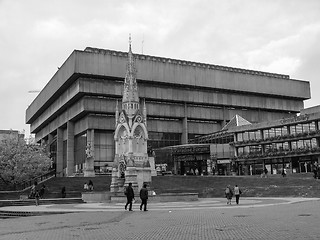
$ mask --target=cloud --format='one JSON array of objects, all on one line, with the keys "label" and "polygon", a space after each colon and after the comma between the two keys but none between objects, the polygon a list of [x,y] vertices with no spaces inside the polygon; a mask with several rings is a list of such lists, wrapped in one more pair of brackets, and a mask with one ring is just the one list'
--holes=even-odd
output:
[{"label": "cloud", "polygon": [[128,46],[128,33],[133,34],[133,52],[146,54],[257,70],[287,74],[292,78],[310,80],[312,89],[312,105],[320,104],[320,95],[316,93],[320,83],[318,79],[320,75],[318,64],[320,57],[319,43],[320,33],[320,1],[316,0],[302,1],[298,0],[282,1],[255,0],[237,1],[200,0],[196,1],[172,0],[157,1],[143,0],[132,1],[128,0],[119,1],[113,0],[108,1],[98,0],[90,3],[86,0],[68,1],[14,0],[0,0],[0,46],[1,50],[0,61],[0,80],[2,84],[0,91],[0,109],[8,114],[1,121],[0,129],[28,129],[24,122],[26,106],[34,99],[35,94],[27,94],[28,90],[41,90],[74,49],[83,49],[87,46],[126,51]]}]

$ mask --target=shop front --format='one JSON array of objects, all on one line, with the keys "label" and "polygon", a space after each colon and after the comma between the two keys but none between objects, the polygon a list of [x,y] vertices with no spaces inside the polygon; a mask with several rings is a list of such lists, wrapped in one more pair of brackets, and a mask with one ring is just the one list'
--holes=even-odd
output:
[{"label": "shop front", "polygon": [[210,171],[211,167],[210,156],[210,149],[209,145],[196,144],[198,145],[177,146],[172,149],[172,156],[174,160],[175,168],[179,175],[207,175]]}]

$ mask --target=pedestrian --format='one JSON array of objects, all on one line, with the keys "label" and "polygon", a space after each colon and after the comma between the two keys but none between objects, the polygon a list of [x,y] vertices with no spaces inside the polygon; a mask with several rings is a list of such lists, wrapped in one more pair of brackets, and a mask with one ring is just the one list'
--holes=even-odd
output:
[{"label": "pedestrian", "polygon": [[282,176],[285,177],[286,175],[286,171],[285,167],[282,171]]},{"label": "pedestrian", "polygon": [[125,206],[125,210],[127,210],[127,206],[129,205],[129,211],[133,211],[132,208],[132,202],[134,199],[134,192],[132,187],[132,183],[130,182],[128,186],[126,187],[125,194],[127,198],[127,202]]},{"label": "pedestrian", "polygon": [[232,199],[233,193],[231,189],[230,185],[228,185],[225,190],[225,196],[227,199],[227,204],[230,204],[231,206],[231,201]]},{"label": "pedestrian", "polygon": [[36,190],[35,195],[35,203],[37,207],[39,204],[40,195],[38,190]]},{"label": "pedestrian", "polygon": [[236,184],[234,188],[234,192],[236,199],[236,204],[239,204],[239,200],[240,196],[242,193],[241,189],[240,189]]},{"label": "pedestrian", "polygon": [[267,177],[268,171],[266,167],[264,169],[264,175],[266,179]]},{"label": "pedestrian", "polygon": [[42,186],[39,192],[39,195],[41,199],[45,196],[44,195],[46,187],[47,186],[43,185]]},{"label": "pedestrian", "polygon": [[65,186],[63,186],[61,192],[61,197],[64,198],[66,197],[66,190]]},{"label": "pedestrian", "polygon": [[140,211],[142,211],[142,206],[144,206],[144,211],[148,211],[147,208],[148,192],[147,188],[147,184],[144,184],[140,191],[140,198],[141,200]]},{"label": "pedestrian", "polygon": [[93,183],[90,179],[88,185],[89,191],[92,191],[93,189]]},{"label": "pedestrian", "polygon": [[37,181],[34,181],[33,185],[32,186],[30,191],[29,198],[35,198],[35,194],[37,189],[37,184],[38,186]]},{"label": "pedestrian", "polygon": [[84,190],[88,190],[89,188],[88,184],[85,182],[84,185]]}]

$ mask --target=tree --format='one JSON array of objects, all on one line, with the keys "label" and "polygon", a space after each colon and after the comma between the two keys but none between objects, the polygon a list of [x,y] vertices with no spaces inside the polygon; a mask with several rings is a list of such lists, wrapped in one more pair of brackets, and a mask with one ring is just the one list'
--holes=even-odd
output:
[{"label": "tree", "polygon": [[10,138],[6,138],[0,142],[0,178],[5,184],[10,185],[18,184],[26,180],[29,180],[37,176],[41,175],[45,173],[49,170],[50,166],[50,159],[44,148],[37,144],[28,144],[23,140],[18,140]]}]

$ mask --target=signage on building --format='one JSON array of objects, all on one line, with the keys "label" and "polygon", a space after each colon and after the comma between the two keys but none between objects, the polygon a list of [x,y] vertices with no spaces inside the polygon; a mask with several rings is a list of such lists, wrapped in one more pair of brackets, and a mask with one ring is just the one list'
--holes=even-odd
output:
[{"label": "signage on building", "polygon": [[210,152],[210,148],[209,145],[205,145],[201,146],[193,146],[181,147],[173,148],[172,153],[172,154],[176,155],[183,154],[195,154],[204,153],[208,153]]},{"label": "signage on building", "polygon": [[297,122],[306,121],[309,119],[309,115],[305,114],[305,115],[296,116],[291,118],[286,119],[282,119],[280,122],[282,123],[280,124],[288,124]]},{"label": "signage on building", "polygon": [[231,160],[230,159],[226,159],[224,160],[217,160],[217,164],[226,164],[231,163]]}]

